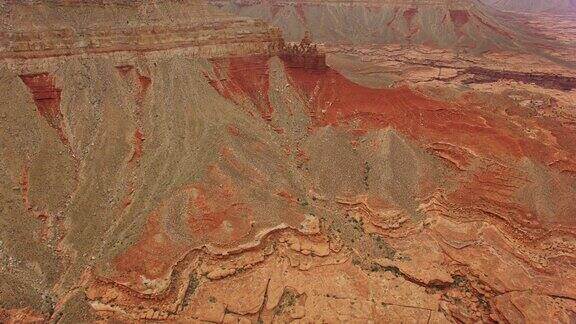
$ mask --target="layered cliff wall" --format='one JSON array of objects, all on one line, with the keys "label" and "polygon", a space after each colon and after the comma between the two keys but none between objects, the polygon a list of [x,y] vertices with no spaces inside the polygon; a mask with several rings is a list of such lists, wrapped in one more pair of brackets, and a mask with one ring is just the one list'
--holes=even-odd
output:
[{"label": "layered cliff wall", "polygon": [[480,67],[472,67],[465,70],[465,73],[473,75],[474,76],[464,81],[464,83],[470,84],[471,83],[484,83],[493,82],[504,79],[534,84],[547,88],[558,89],[558,90],[569,91],[576,88],[576,77],[552,74],[548,73],[533,73],[509,71],[501,71],[488,69]]},{"label": "layered cliff wall", "polygon": [[222,12],[200,1],[142,1],[137,2],[115,1],[78,1],[34,1],[24,2],[14,1],[8,2],[1,17],[0,26],[3,26],[0,36],[0,58],[9,58],[20,59],[118,52],[146,52],[179,49],[188,51],[195,55],[205,57],[273,53],[278,47],[281,41],[280,31],[262,22],[247,18],[235,17]]}]

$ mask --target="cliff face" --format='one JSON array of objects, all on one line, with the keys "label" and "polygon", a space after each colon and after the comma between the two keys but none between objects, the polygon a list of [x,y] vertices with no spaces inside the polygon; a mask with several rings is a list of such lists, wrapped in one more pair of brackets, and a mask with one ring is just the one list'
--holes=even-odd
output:
[{"label": "cliff face", "polygon": [[207,57],[216,56],[242,55],[260,53],[265,54],[276,49],[281,38],[279,30],[270,27],[264,23],[246,18],[238,18],[221,12],[202,2],[196,1],[146,1],[130,3],[119,1],[72,1],[28,2],[10,1],[5,8],[0,23],[4,28],[0,34],[0,58],[24,58],[47,57],[88,53],[135,52],[155,51],[173,49],[181,49]]}]

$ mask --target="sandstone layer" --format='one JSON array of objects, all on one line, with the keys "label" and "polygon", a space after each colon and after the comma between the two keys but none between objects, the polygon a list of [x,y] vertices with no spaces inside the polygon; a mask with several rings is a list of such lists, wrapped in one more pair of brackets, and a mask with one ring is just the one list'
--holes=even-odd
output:
[{"label": "sandstone layer", "polygon": [[10,1],[4,6],[0,22],[3,27],[0,36],[0,46],[1,58],[24,58],[49,57],[88,53],[132,52],[155,51],[181,48],[210,57],[221,55],[226,56],[234,54],[252,54],[258,49],[264,54],[278,46],[281,37],[279,31],[259,21],[236,17],[219,11],[200,1],[81,1]]}]

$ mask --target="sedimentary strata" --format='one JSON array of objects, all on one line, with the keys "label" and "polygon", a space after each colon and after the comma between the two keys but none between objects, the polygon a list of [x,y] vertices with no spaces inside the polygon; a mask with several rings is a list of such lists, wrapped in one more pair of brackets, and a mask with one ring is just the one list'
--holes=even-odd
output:
[{"label": "sedimentary strata", "polygon": [[503,79],[535,84],[547,88],[569,91],[576,88],[576,77],[572,77],[559,75],[538,73],[527,73],[508,71],[498,71],[477,67],[473,67],[466,69],[464,73],[471,74],[474,76],[463,83],[475,83],[494,82]]},{"label": "sedimentary strata", "polygon": [[[508,94],[483,92],[472,88],[437,88],[428,92],[409,83],[394,87],[370,87],[360,73],[356,83],[344,74],[350,69],[327,66],[323,52],[307,40],[293,47],[277,37],[277,30],[258,23],[244,22],[258,30],[243,34],[240,42],[226,37],[242,32],[234,23],[208,37],[218,43],[218,51],[198,50],[200,39],[159,48],[144,38],[134,41],[135,29],[106,34],[121,50],[94,51],[82,44],[65,54],[50,51],[59,38],[47,38],[48,47],[17,56],[9,50],[0,65],[0,248],[0,322],[129,322],[158,321],[235,323],[334,322],[354,323],[377,322],[573,322],[576,311],[576,232],[574,198],[576,194],[576,117],[545,103],[539,109],[514,103]],[[122,1],[74,2],[12,2],[12,19],[26,12],[44,33],[59,24],[74,29],[73,13],[82,17],[85,4],[117,25],[124,14],[113,15],[115,10],[137,16],[151,17],[150,25],[169,25],[167,40],[198,35],[177,32],[172,23],[194,18],[206,33],[202,21],[218,22],[225,14],[194,1],[156,1],[152,5]],[[39,19],[48,10],[48,17],[69,17],[60,21]],[[75,42],[63,37],[65,52]],[[22,45],[7,39],[9,49]],[[160,14],[171,13],[171,21]]]},{"label": "sedimentary strata", "polygon": [[[53,1],[49,2],[8,2],[0,24],[6,26],[0,34],[0,46],[1,58],[27,58],[48,57],[118,52],[135,52],[183,49],[208,57],[222,55],[249,54],[259,51],[263,53],[275,52],[281,41],[280,31],[258,21],[236,17],[222,13],[202,2],[194,1],[163,1],[126,3],[117,1],[105,1],[101,3],[88,1]],[[33,20],[40,15],[44,15],[42,25]],[[165,18],[168,13],[170,19]]]}]

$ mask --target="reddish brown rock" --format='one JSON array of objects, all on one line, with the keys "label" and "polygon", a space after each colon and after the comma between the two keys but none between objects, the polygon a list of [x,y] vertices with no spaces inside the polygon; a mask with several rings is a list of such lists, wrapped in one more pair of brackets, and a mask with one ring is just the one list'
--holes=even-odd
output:
[{"label": "reddish brown rock", "polygon": [[[306,36],[298,45],[283,43],[276,29],[258,21],[230,16],[201,2],[168,0],[149,2],[80,1],[8,2],[9,16],[3,17],[0,25],[13,27],[2,36],[0,81],[0,222],[0,322],[138,322],[147,321],[245,323],[323,322],[336,323],[403,322],[407,323],[574,322],[576,290],[576,231],[574,199],[576,195],[576,120],[571,92],[564,86],[575,74],[570,67],[532,53],[518,53],[509,41],[520,34],[472,2],[422,1],[392,4],[394,15],[376,24],[420,46],[341,45],[319,46]],[[310,14],[321,9],[374,23],[390,6],[374,1],[297,1],[293,4],[269,2],[272,17],[292,17],[308,27],[323,21]],[[440,39],[446,48],[436,48],[421,36],[432,7],[453,39]],[[453,46],[467,44],[483,33],[495,36],[477,48],[503,50],[478,54],[460,52]],[[240,11],[261,5],[260,0],[234,3]],[[391,40],[379,28],[372,35],[354,34]],[[472,75],[485,75],[486,82],[466,82]],[[398,79],[384,87],[380,81],[392,74]],[[312,40],[325,29],[310,30]]]},{"label": "reddish brown rock", "polygon": [[61,89],[56,87],[54,77],[49,75],[48,73],[40,73],[42,74],[21,75],[20,77],[25,84],[29,88],[39,113],[58,133],[61,140],[65,143],[68,142],[64,131],[63,118],[60,108],[61,94]]}]

